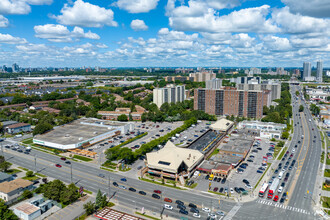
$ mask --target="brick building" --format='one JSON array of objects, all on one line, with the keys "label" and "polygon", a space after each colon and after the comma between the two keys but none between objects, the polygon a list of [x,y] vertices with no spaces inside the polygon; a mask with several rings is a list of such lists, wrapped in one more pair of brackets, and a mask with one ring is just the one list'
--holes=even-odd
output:
[{"label": "brick building", "polygon": [[144,112],[146,112],[146,111],[143,107],[136,105],[135,107],[136,111],[132,112],[130,108],[116,108],[115,111],[98,111],[98,114],[101,115],[103,120],[117,120],[118,116],[125,114],[128,118],[130,114],[131,115],[133,120],[141,120],[141,117]]},{"label": "brick building", "polygon": [[252,118],[262,118],[263,114],[263,106],[270,106],[271,98],[270,96],[271,94],[269,90],[257,91],[251,91],[237,90],[237,88],[229,87],[225,87],[222,89],[218,89],[214,90],[208,89],[195,89],[194,94],[194,109],[203,111],[209,114],[216,115],[232,115],[236,116]]}]

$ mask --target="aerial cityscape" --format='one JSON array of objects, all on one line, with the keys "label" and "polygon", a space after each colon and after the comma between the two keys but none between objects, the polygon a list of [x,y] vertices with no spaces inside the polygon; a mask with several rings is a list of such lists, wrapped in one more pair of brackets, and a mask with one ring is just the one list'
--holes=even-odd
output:
[{"label": "aerial cityscape", "polygon": [[123,219],[138,220],[156,219],[177,220],[203,219],[212,220],[266,220],[270,219],[297,220],[330,219],[330,2],[314,0],[277,0],[271,1],[217,0],[0,0],[0,215],[0,220],[119,220]]}]

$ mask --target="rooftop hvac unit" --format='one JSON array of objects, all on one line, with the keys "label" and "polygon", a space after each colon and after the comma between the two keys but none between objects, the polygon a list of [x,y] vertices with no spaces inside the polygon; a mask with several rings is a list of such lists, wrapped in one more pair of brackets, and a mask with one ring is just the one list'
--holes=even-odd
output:
[{"label": "rooftop hvac unit", "polygon": [[84,137],[79,137],[78,141],[79,139],[79,141],[84,139],[82,138]]},{"label": "rooftop hvac unit", "polygon": [[97,134],[97,132],[95,131],[92,133]]},{"label": "rooftop hvac unit", "polygon": [[65,134],[65,137],[69,137],[70,135],[69,134]]}]

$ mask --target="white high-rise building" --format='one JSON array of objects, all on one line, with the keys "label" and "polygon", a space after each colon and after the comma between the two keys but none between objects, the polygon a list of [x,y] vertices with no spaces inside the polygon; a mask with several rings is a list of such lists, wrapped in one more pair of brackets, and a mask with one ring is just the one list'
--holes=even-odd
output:
[{"label": "white high-rise building", "polygon": [[176,86],[172,84],[170,85],[168,85],[164,88],[155,88],[153,91],[153,103],[154,103],[160,108],[163,103],[172,103],[183,102],[185,99],[185,86],[183,85]]},{"label": "white high-rise building", "polygon": [[206,89],[220,89],[222,86],[222,79],[216,78],[215,79],[209,80],[206,81]]},{"label": "white high-rise building", "polygon": [[317,73],[316,77],[318,82],[322,82],[323,81],[322,77],[323,71],[323,62],[321,61],[317,61]]},{"label": "white high-rise building", "polygon": [[304,77],[302,77],[304,81],[309,81],[311,78],[311,63],[309,62],[304,62],[303,65],[303,74],[302,76]]}]

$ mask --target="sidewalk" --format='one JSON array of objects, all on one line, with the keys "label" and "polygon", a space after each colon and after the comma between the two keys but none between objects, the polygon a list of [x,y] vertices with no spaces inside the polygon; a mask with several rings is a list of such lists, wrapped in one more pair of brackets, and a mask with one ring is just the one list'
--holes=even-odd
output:
[{"label": "sidewalk", "polygon": [[94,201],[95,198],[89,195],[87,195],[76,202],[70,205],[69,205],[62,209],[58,211],[52,215],[44,219],[47,220],[73,220],[79,216],[80,216],[85,212],[83,206],[86,203],[90,201]]}]

